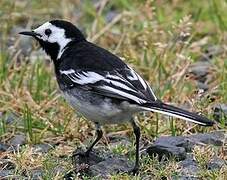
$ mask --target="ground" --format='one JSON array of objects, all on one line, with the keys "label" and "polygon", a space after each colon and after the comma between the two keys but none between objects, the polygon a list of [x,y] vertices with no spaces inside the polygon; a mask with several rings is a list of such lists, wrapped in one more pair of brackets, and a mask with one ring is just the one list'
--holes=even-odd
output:
[{"label": "ground", "polygon": [[[22,37],[17,34],[22,30],[34,28],[48,20],[57,19],[66,19],[77,25],[89,40],[105,48],[118,55],[148,81],[158,97],[164,101],[186,109],[200,113],[217,122],[213,127],[203,127],[177,119],[150,113],[139,114],[136,118],[140,125],[142,131],[141,150],[142,157],[140,173],[136,176],[120,173],[113,173],[108,175],[108,179],[188,179],[224,179],[227,175],[226,161],[227,157],[226,147],[227,101],[227,58],[226,54],[227,30],[227,21],[226,1],[220,0],[185,1],[175,0],[170,1],[158,0],[154,1],[146,0],[118,0],[114,1],[104,0],[81,1],[77,0],[51,1],[35,0],[31,1],[21,0],[0,0],[0,7],[0,104],[0,177],[26,179],[62,179],[64,175],[75,169],[71,161],[71,153],[78,148],[85,148],[92,140],[95,133],[93,124],[88,121],[75,112],[65,101],[61,95],[57,86],[51,61],[31,38]],[[104,126],[105,134],[93,154],[103,154],[106,163],[113,167],[115,163],[126,168],[132,165],[134,159],[133,132],[130,125],[118,125]],[[197,143],[187,145],[166,143],[193,138],[195,134],[199,134]],[[98,179],[98,174],[85,174],[78,170],[75,179]],[[159,147],[158,152],[165,152],[163,157],[152,154],[154,147]],[[162,138],[177,138],[165,141]],[[97,171],[98,166],[92,167]],[[189,169],[190,173],[184,173]]]}]

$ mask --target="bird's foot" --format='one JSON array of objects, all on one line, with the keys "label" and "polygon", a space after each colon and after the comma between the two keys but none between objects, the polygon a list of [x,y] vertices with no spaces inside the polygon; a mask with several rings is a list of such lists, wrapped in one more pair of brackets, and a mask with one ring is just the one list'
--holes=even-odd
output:
[{"label": "bird's foot", "polygon": [[137,175],[139,172],[139,167],[135,166],[135,167],[127,172],[128,174]]},{"label": "bird's foot", "polygon": [[74,157],[79,156],[84,158],[87,157],[88,158],[90,153],[88,151],[82,152],[84,151],[74,151],[72,157]]},{"label": "bird's foot", "polygon": [[73,165],[75,163],[77,158],[78,158],[79,163],[87,163],[89,160],[89,153],[90,155],[89,151],[87,151],[83,152],[82,150],[77,151],[79,150],[77,150],[73,152],[72,157]]},{"label": "bird's foot", "polygon": [[75,175],[74,174],[74,173],[75,172],[72,171],[68,172],[68,173],[64,175],[63,179],[66,180],[73,180]]},{"label": "bird's foot", "polygon": [[119,173],[123,173],[131,175],[135,175],[134,176],[138,174],[139,172],[139,167],[134,166],[136,167],[133,168],[125,171],[120,170],[116,172]]}]

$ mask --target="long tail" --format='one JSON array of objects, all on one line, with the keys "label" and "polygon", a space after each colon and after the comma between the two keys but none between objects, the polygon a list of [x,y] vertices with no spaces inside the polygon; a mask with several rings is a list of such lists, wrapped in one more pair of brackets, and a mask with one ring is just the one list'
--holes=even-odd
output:
[{"label": "long tail", "polygon": [[143,109],[149,111],[156,112],[164,114],[178,118],[183,119],[187,121],[189,121],[205,126],[211,126],[215,123],[214,122],[210,120],[205,117],[202,116],[195,113],[190,112],[173,106],[171,105],[166,104],[161,102],[155,102],[153,103],[145,104]]}]

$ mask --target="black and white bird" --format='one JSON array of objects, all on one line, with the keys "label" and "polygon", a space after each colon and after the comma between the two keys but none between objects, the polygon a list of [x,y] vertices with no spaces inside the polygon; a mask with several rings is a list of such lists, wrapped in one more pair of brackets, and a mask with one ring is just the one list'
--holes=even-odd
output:
[{"label": "black and white bird", "polygon": [[136,156],[135,165],[132,172],[136,173],[139,168],[139,150],[140,128],[133,119],[133,114],[143,111],[157,112],[196,123],[205,126],[212,126],[213,122],[206,118],[197,114],[167,104],[158,99],[151,88],[146,81],[131,68],[123,62],[120,58],[108,51],[86,40],[80,30],[71,23],[63,20],[53,20],[43,24],[33,31],[20,32],[20,34],[34,37],[45,51],[51,58],[54,64],[57,81],[62,92],[65,98],[71,105],[74,108],[85,117],[95,123],[96,127],[97,137],[84,154],[88,156],[95,144],[99,141],[103,134],[100,126],[106,124],[115,124],[128,122],[132,125],[136,139]]}]

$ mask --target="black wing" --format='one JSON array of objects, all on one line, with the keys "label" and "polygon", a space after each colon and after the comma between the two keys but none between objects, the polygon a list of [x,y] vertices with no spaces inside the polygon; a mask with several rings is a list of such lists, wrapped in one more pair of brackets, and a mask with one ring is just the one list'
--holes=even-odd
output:
[{"label": "black wing", "polygon": [[91,90],[96,93],[106,96],[113,97],[126,100],[130,100],[139,103],[139,104],[157,100],[157,99],[149,85],[144,81],[142,77],[137,74],[133,69],[129,67],[119,58],[108,51],[93,44],[85,42],[78,45],[78,44],[71,48],[68,48],[63,55],[65,62],[61,64],[59,73],[67,87],[71,87],[79,86],[86,89]]},{"label": "black wing", "polygon": [[[86,89],[91,90],[96,93],[109,97],[113,97],[125,100],[133,101],[140,104],[146,103],[150,101],[154,101],[158,98],[152,95],[153,93],[151,89],[143,79],[131,69],[125,70],[124,76],[117,71],[103,71],[99,72],[78,70],[69,69],[67,70],[60,70],[60,75],[64,78],[64,82],[68,82],[67,83],[68,88],[78,87],[79,86]],[[138,85],[141,88],[137,88]]]}]

